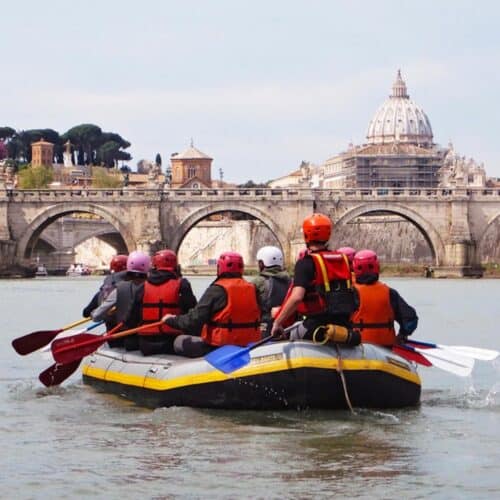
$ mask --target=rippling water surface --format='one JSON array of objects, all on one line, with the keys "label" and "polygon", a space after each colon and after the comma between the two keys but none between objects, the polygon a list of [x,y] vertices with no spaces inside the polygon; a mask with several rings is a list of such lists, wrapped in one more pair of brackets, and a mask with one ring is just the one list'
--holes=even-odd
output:
[{"label": "rippling water surface", "polygon": [[[404,410],[357,410],[355,416],[347,412],[322,411],[244,412],[172,408],[150,411],[83,385],[78,372],[60,387],[45,389],[36,378],[52,361],[38,352],[21,358],[10,346],[11,340],[37,329],[55,329],[78,319],[82,309],[99,285],[100,278],[49,278],[0,282],[0,307],[2,322],[0,361],[0,498],[133,498],[329,498],[335,495],[345,498],[498,498],[500,494],[500,361],[477,362],[471,377],[460,378],[432,367],[420,369],[423,381],[422,406]],[[463,344],[500,350],[500,280],[451,280],[387,279],[418,310],[421,325],[414,337],[443,344]],[[193,285],[198,297],[210,280],[193,277]]]}]

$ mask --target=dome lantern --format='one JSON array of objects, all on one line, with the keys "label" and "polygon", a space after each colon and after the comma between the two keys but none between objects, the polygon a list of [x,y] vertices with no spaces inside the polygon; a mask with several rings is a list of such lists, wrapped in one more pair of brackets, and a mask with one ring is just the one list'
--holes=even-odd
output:
[{"label": "dome lantern", "polygon": [[374,116],[369,125],[367,135],[368,144],[388,144],[397,142],[400,143],[413,144],[426,147],[430,147],[433,143],[433,135],[431,125],[427,116],[421,108],[410,99],[407,90],[406,84],[402,78],[400,70],[398,70],[395,82],[392,87],[392,93],[377,111]]}]

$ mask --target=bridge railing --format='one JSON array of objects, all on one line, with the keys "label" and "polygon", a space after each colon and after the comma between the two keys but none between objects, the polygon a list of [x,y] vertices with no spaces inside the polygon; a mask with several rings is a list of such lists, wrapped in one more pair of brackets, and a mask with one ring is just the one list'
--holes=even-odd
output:
[{"label": "bridge railing", "polygon": [[150,201],[177,201],[211,199],[227,200],[232,199],[245,200],[261,200],[265,199],[284,200],[313,200],[322,201],[348,199],[359,199],[363,200],[374,199],[394,200],[403,199],[461,199],[468,198],[472,200],[483,199],[495,199],[500,198],[500,188],[363,188],[341,189],[309,188],[288,188],[248,188],[176,189],[133,188],[111,189],[82,188],[25,190],[15,189],[0,189],[0,199],[7,200],[11,202],[58,202],[82,200],[117,201],[140,201],[146,199]]}]

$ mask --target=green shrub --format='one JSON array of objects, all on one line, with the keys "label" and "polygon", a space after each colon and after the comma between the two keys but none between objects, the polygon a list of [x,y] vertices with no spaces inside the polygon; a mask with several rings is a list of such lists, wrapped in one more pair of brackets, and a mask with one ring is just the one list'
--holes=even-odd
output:
[{"label": "green shrub", "polygon": [[22,189],[38,189],[47,188],[49,184],[53,181],[53,171],[52,167],[44,166],[29,166],[19,171],[18,176],[18,186]]},{"label": "green shrub", "polygon": [[112,169],[111,172],[108,168],[100,167],[92,167],[92,186],[98,188],[117,188],[123,186],[123,180],[120,174]]}]

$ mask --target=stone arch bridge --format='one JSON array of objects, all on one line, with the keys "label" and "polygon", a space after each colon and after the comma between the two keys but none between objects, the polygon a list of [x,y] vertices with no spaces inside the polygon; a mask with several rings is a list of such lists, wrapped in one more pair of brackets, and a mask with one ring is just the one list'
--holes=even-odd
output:
[{"label": "stone arch bridge", "polygon": [[60,217],[76,212],[96,214],[112,225],[121,236],[128,250],[140,249],[151,252],[166,246],[177,250],[191,228],[209,215],[226,211],[238,211],[254,217],[267,226],[282,246],[288,264],[294,260],[293,246],[301,241],[301,220],[315,210],[329,215],[336,225],[346,224],[360,216],[375,213],[387,213],[396,214],[408,220],[418,228],[428,243],[434,260],[436,276],[481,276],[480,256],[483,240],[488,229],[500,215],[500,189],[296,189],[292,188],[272,189],[150,189],[124,188],[115,190],[94,189],[0,190],[0,255],[4,263],[26,265],[30,262],[32,251],[42,231]]}]

